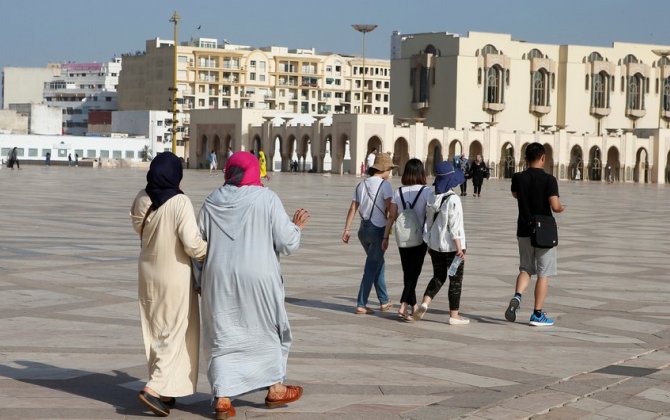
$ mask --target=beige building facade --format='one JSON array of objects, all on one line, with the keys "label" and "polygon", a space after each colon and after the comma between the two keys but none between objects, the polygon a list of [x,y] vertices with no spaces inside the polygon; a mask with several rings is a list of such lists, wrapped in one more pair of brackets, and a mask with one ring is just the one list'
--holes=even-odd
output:
[{"label": "beige building facade", "polygon": [[418,120],[405,119],[401,124],[394,124],[394,115],[348,114],[334,114],[331,121],[317,115],[310,123],[296,123],[296,118],[274,111],[240,110],[195,110],[191,112],[192,137],[189,158],[192,168],[205,167],[208,154],[213,150],[220,156],[220,162],[225,162],[225,152],[229,146],[234,150],[256,150],[263,147],[269,162],[279,162],[280,169],[287,172],[292,159],[296,158],[303,169],[307,160],[315,172],[357,173],[366,156],[373,148],[391,154],[401,173],[403,165],[413,156],[424,161],[428,173],[432,173],[434,151],[437,144],[441,146],[445,159],[463,153],[472,158],[480,153],[491,169],[493,178],[510,178],[513,173],[524,170],[524,148],[533,141],[544,144],[547,154],[545,170],[561,180],[607,182],[670,183],[670,129],[664,128],[619,131],[601,135],[572,133],[565,129],[525,132],[481,124],[476,128],[453,129],[428,127]]},{"label": "beige building facade", "polygon": [[[365,58],[365,70],[361,58],[332,54],[317,54],[314,49],[290,49],[283,47],[255,48],[224,43],[220,45],[216,39],[201,38],[177,47],[177,84],[179,109],[185,111],[203,109],[230,109],[271,110],[280,112],[307,114],[366,113],[384,115],[390,113],[390,61]],[[118,88],[120,110],[169,109],[171,102],[171,87],[173,83],[174,41],[156,39],[147,41],[145,52],[123,56],[124,64]]]},{"label": "beige building facade", "polygon": [[51,64],[43,68],[15,67],[7,67],[3,68],[2,82],[3,98],[3,109],[9,109],[9,105],[14,104],[38,104],[43,102],[43,92],[44,84],[60,74],[60,66],[57,64]]},{"label": "beige building facade", "polygon": [[669,128],[670,119],[670,46],[623,43],[615,42],[610,47],[540,44],[515,40],[508,34],[470,32],[467,36],[445,33],[402,34],[395,32],[393,38],[391,112],[398,117],[423,118],[427,126],[465,128],[481,124],[494,125],[501,129],[528,132],[541,131],[548,128],[565,129],[572,133],[601,135],[610,132],[640,128]]}]

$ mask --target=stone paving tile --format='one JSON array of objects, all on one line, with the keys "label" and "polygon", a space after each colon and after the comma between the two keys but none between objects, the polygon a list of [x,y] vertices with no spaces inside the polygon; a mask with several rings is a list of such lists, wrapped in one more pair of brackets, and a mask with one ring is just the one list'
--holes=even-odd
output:
[{"label": "stone paving tile", "polygon": [[[289,407],[271,411],[263,408],[263,391],[244,395],[235,402],[240,418],[322,419],[378,419],[512,418],[586,414],[595,418],[622,411],[634,416],[666,414],[670,356],[670,284],[666,281],[670,241],[656,222],[667,216],[668,189],[626,184],[560,183],[561,195],[570,208],[560,216],[559,274],[552,282],[545,309],[558,321],[555,328],[537,329],[526,326],[532,303],[532,288],[526,292],[517,323],[506,323],[502,314],[513,290],[518,262],[515,237],[516,204],[509,194],[509,181],[488,181],[484,188],[485,198],[463,197],[468,249],[461,311],[474,321],[464,329],[448,326],[448,303],[444,292],[437,296],[423,322],[400,323],[394,313],[360,317],[353,314],[364,258],[358,243],[341,244],[340,232],[353,187],[360,179],[349,176],[276,174],[268,185],[280,195],[288,213],[305,205],[313,216],[303,235],[302,249],[294,256],[282,259],[288,309],[295,339],[289,361],[289,381],[305,385],[305,398]],[[14,191],[14,200],[2,200],[0,255],[0,418],[145,418],[149,415],[135,399],[147,373],[137,309],[137,257],[139,245],[128,218],[128,208],[137,191],[145,185],[145,170],[104,170],[30,167],[24,170],[0,172],[0,189]],[[210,418],[211,414],[204,356],[201,361],[198,394],[181,400],[170,419]],[[182,186],[198,211],[205,197],[220,184],[221,178],[208,177],[206,171],[186,171]],[[397,249],[393,246],[386,255],[386,275],[390,297],[396,302],[402,290],[402,276]],[[614,364],[661,370],[641,378],[589,373]],[[430,264],[428,260],[416,291],[420,297],[430,277]],[[646,202],[643,216],[633,220],[622,216]],[[34,407],[46,401],[59,401],[48,413]],[[637,235],[628,242],[621,241],[621,233],[634,229]]]},{"label": "stone paving tile", "polygon": [[580,419],[589,416],[590,412],[571,407],[563,407],[555,409],[551,409],[548,413],[539,415],[532,416],[531,419],[536,420],[555,420],[576,419]]}]

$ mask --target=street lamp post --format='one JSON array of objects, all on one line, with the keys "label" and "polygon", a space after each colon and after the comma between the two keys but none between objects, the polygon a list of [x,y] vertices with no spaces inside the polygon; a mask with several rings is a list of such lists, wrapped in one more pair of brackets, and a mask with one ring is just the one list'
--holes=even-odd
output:
[{"label": "street lamp post", "polygon": [[174,23],[174,37],[173,76],[173,82],[171,90],[172,92],[172,110],[171,149],[173,154],[176,154],[177,142],[176,138],[177,136],[177,94],[178,56],[177,52],[178,48],[178,25],[180,18],[176,10],[169,21]]},{"label": "street lamp post", "polygon": [[368,32],[372,32],[379,25],[375,24],[355,24],[351,26],[357,31],[363,34],[363,46],[362,59],[363,63],[362,68],[362,73],[361,106],[361,113],[365,113],[365,36]]}]

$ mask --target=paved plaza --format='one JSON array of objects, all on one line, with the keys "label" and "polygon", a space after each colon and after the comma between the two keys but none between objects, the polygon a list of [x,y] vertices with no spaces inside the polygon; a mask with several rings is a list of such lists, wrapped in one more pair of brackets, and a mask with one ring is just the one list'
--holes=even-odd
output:
[{"label": "paved plaza", "polygon": [[[561,199],[569,208],[560,216],[559,274],[551,283],[545,309],[556,322],[554,327],[536,328],[526,325],[532,308],[532,288],[527,291],[516,323],[505,322],[503,313],[513,292],[518,262],[515,232],[516,204],[509,192],[509,181],[487,181],[481,198],[463,197],[468,248],[461,311],[474,322],[466,326],[449,326],[446,288],[439,294],[422,322],[402,323],[394,312],[362,316],[353,313],[365,256],[356,240],[344,245],[339,238],[357,177],[314,174],[275,174],[268,185],[280,195],[289,214],[304,206],[313,216],[304,233],[300,251],[282,260],[288,310],[295,339],[289,361],[289,382],[305,386],[305,397],[289,406],[268,412],[263,406],[264,392],[253,392],[234,401],[239,418],[318,419],[494,419],[515,418],[562,419],[670,419],[670,231],[668,227],[670,188],[656,185],[584,183],[559,183]],[[137,258],[140,245],[127,213],[137,191],[145,185],[145,170],[26,166],[20,171],[0,170],[1,207],[0,228],[0,419],[92,419],[153,418],[135,398],[147,375],[137,302]],[[205,358],[201,359],[199,393],[179,401],[170,419],[212,418]],[[192,169],[185,172],[183,187],[198,211],[206,195],[224,180]],[[394,241],[387,255],[386,277],[392,299],[397,302],[402,290],[402,271]],[[421,295],[432,273],[428,257],[416,292]]]}]

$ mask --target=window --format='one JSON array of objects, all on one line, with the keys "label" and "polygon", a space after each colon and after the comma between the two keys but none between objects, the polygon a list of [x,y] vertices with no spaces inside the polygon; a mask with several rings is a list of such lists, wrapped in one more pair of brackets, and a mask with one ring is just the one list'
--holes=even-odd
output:
[{"label": "window", "polygon": [[497,49],[497,48],[490,44],[488,44],[481,49],[481,54],[484,56],[488,54],[499,54],[499,52]]},{"label": "window", "polygon": [[107,150],[101,150],[100,153],[100,158],[109,158],[109,151]]},{"label": "window", "polygon": [[126,151],[125,154],[126,159],[134,159],[135,157],[135,152],[133,151]]},{"label": "window", "polygon": [[503,74],[504,70],[498,66],[494,66],[486,70],[486,81],[485,85],[486,101],[488,103],[503,103]]},{"label": "window", "polygon": [[47,155],[47,153],[51,153],[51,149],[42,149],[42,157],[46,157]]},{"label": "window", "polygon": [[608,75],[604,72],[592,75],[592,95],[591,106],[594,108],[609,108],[609,90],[607,85],[610,79]]},{"label": "window", "polygon": [[249,76],[249,80],[251,81],[255,81],[256,79],[256,73],[250,73]]},{"label": "window", "polygon": [[112,102],[112,97],[107,97],[105,98],[106,102]]},{"label": "window", "polygon": [[178,62],[181,63],[187,63],[188,61],[188,57],[186,56],[178,56]]},{"label": "window", "polygon": [[31,157],[37,157],[38,155],[38,149],[36,148],[29,148],[28,151],[28,156]]},{"label": "window", "polygon": [[533,49],[527,54],[528,59],[537,58],[545,58],[544,54],[539,50],[537,49]]},{"label": "window", "polygon": [[163,142],[163,138],[162,136],[158,136],[157,135],[156,140],[158,143],[162,143]]},{"label": "window", "polygon": [[265,82],[266,80],[266,76],[265,74],[261,74],[258,76],[258,80],[261,82]]},{"label": "window", "polygon": [[259,72],[265,72],[266,68],[266,62],[264,61],[259,61],[258,64],[258,68]]},{"label": "window", "polygon": [[157,120],[156,123],[158,127],[163,126],[163,120]]},{"label": "window", "polygon": [[634,75],[629,77],[628,81],[627,98],[626,104],[628,109],[633,110],[644,110],[644,87],[645,79],[639,72]]},{"label": "window", "polygon": [[255,69],[256,67],[256,61],[254,60],[250,60],[249,65],[250,68]]},{"label": "window", "polygon": [[668,112],[670,112],[670,77],[668,77],[663,80],[663,97],[662,99],[663,111]]},{"label": "window", "polygon": [[121,150],[114,150],[113,153],[113,158],[116,159],[121,159],[123,155]]},{"label": "window", "polygon": [[325,69],[326,73],[331,73],[333,69],[332,65],[328,65],[324,67],[326,68]]},{"label": "window", "polygon": [[86,157],[89,158],[96,158],[96,150],[94,149],[88,149],[86,153]]},{"label": "window", "polygon": [[537,106],[548,106],[548,100],[547,83],[548,75],[545,71],[541,70],[539,71],[533,72],[532,79],[532,105]]}]

